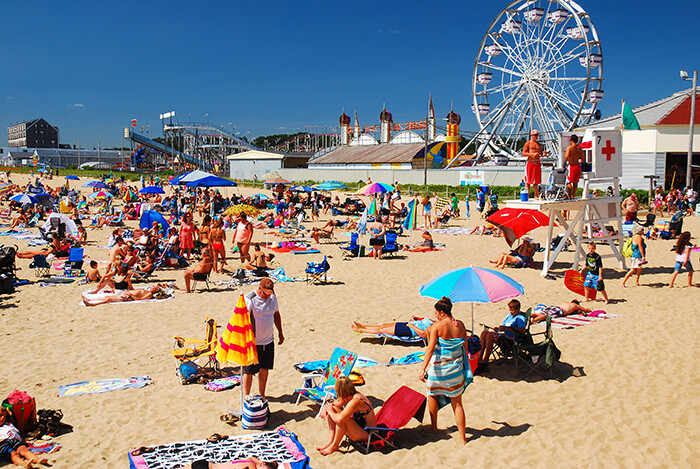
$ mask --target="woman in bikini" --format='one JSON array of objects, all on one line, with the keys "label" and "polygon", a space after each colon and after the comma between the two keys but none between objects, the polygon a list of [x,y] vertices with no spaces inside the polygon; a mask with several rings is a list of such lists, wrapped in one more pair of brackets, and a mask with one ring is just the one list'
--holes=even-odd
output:
[{"label": "woman in bikini", "polygon": [[254,252],[252,260],[244,265],[244,269],[255,271],[265,271],[268,267],[267,262],[274,260],[274,254],[266,254],[262,252],[259,244],[254,244]]},{"label": "woman in bikini", "polygon": [[133,274],[129,269],[129,265],[125,262],[121,262],[115,269],[108,272],[101,279],[97,286],[94,290],[87,292],[92,294],[100,292],[102,290],[112,290],[116,291],[119,290],[124,291],[129,290],[133,290],[132,279]]},{"label": "woman in bikini", "polygon": [[182,255],[189,259],[191,255],[191,251],[194,247],[194,237],[198,230],[193,221],[193,217],[191,212],[186,212],[183,217],[183,221],[180,230],[180,241],[181,255]]},{"label": "woman in bikini", "polygon": [[[227,265],[226,260],[225,244],[226,236],[223,226],[223,221],[220,219],[216,219],[209,233],[209,238],[213,262],[214,271],[218,273],[223,271],[223,267]],[[218,266],[219,256],[221,260],[221,271]]]},{"label": "woman in bikini", "polygon": [[329,432],[329,438],[326,444],[316,448],[323,455],[328,455],[338,450],[340,442],[346,434],[352,441],[366,441],[369,436],[364,428],[376,426],[376,416],[372,406],[367,397],[357,391],[349,377],[342,376],[336,382],[335,388],[338,399],[326,404],[321,413],[321,417],[327,421]]},{"label": "woman in bikini", "polygon": [[208,214],[206,214],[203,219],[201,228],[199,230],[199,238],[200,248],[208,247],[210,241],[211,221],[211,216]]}]

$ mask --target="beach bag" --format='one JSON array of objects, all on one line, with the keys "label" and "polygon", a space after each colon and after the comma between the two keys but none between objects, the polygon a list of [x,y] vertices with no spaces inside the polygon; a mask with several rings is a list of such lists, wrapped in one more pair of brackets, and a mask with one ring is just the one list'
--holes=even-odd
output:
[{"label": "beach bag", "polygon": [[267,399],[257,395],[249,395],[245,397],[243,404],[243,411],[241,424],[244,429],[254,429],[258,430],[262,429],[266,426],[269,414],[269,408]]},{"label": "beach bag", "polygon": [[625,242],[622,248],[621,253],[624,257],[631,257],[633,252],[633,247],[632,238],[628,238]]},{"label": "beach bag", "polygon": [[2,407],[6,407],[12,417],[15,426],[23,436],[35,428],[37,424],[37,416],[35,399],[30,397],[29,398],[29,402],[11,404],[6,398],[2,403]]},{"label": "beach bag", "polygon": [[243,279],[246,277],[246,273],[244,269],[241,269],[239,268],[235,270],[233,274],[232,273],[233,278],[239,279]]}]

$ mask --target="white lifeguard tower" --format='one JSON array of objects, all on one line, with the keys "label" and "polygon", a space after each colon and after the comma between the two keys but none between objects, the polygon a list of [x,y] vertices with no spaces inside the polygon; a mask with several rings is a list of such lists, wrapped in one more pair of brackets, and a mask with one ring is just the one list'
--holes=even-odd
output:
[{"label": "white lifeguard tower", "polygon": [[[572,268],[578,270],[579,261],[587,255],[587,243],[591,241],[604,243],[610,248],[610,252],[599,252],[602,258],[616,258],[621,269],[625,269],[625,259],[621,253],[621,246],[623,242],[621,204],[622,198],[619,193],[619,180],[622,170],[621,159],[622,149],[621,132],[617,130],[592,130],[590,143],[590,150],[586,149],[586,161],[592,163],[591,171],[582,173],[583,189],[582,199],[544,200],[509,200],[505,202],[506,207],[535,209],[549,212],[550,220],[547,235],[545,254],[541,275],[545,276],[564,247],[567,238],[575,248],[575,253]],[[614,197],[591,197],[590,188],[591,184],[608,184],[614,188]],[[564,238],[552,252],[553,231],[555,220],[565,229]],[[560,134],[560,147],[565,151],[571,132]],[[612,236],[605,228],[605,224],[613,223],[617,233]],[[598,224],[603,236],[593,237],[593,224]],[[560,156],[560,166],[563,166],[563,151]],[[564,211],[570,213],[567,221],[564,216]]]}]

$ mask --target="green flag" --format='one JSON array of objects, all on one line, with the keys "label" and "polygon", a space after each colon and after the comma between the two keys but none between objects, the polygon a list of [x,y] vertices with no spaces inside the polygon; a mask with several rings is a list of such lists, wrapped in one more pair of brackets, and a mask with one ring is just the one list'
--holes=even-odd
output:
[{"label": "green flag", "polygon": [[630,106],[623,100],[622,103],[622,123],[623,129],[632,130],[642,130],[639,123]]}]

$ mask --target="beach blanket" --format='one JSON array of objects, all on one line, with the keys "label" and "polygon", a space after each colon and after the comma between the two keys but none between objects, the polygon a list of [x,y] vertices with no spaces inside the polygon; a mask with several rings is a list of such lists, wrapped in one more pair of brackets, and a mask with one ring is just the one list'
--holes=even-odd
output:
[{"label": "beach blanket", "polygon": [[450,228],[432,229],[428,230],[429,232],[434,233],[457,236],[458,235],[468,234],[472,231],[468,228],[464,227],[448,227]]},{"label": "beach blanket", "polygon": [[390,335],[388,334],[374,334],[375,338],[383,339],[385,345],[387,339],[399,341],[407,343],[418,343],[425,344],[428,342],[424,339],[416,335],[411,337]]},{"label": "beach blanket", "polygon": [[205,383],[204,389],[210,391],[218,392],[232,388],[241,383],[241,379],[240,375],[236,375],[227,377],[220,378],[213,380],[206,384]]},{"label": "beach blanket", "polygon": [[[392,357],[388,363],[382,363],[364,356],[358,356],[353,368],[371,367],[380,365],[384,366],[397,365],[404,365],[417,363],[422,361],[424,356],[424,352],[418,352],[412,353],[402,357]],[[306,373],[323,372],[329,364],[329,360],[316,360],[293,365],[297,371]]]},{"label": "beach blanket", "polygon": [[108,379],[88,381],[67,385],[59,386],[59,397],[66,397],[87,394],[99,393],[130,388],[141,388],[145,386],[154,384],[149,376],[138,376],[138,377],[115,379]]},{"label": "beach blanket", "polygon": [[59,451],[62,447],[58,442],[54,440],[50,440],[42,441],[36,440],[38,441],[27,441],[25,442],[28,448],[32,453],[37,454],[50,454]]},{"label": "beach blanket", "polygon": [[30,230],[23,230],[25,229],[19,230],[14,229],[10,230],[0,231],[0,236],[10,236],[26,234],[30,233]]},{"label": "beach blanket", "polygon": [[149,448],[140,455],[128,454],[131,469],[174,469],[197,460],[204,459],[210,462],[221,463],[247,459],[252,456],[265,461],[277,461],[280,468],[297,469],[310,469],[309,460],[304,448],[298,440],[296,435],[283,428],[273,431],[246,435],[232,436],[214,443],[204,440],[166,444]]},{"label": "beach blanket", "polygon": [[[131,304],[147,302],[155,302],[166,301],[174,298],[174,290],[170,288],[165,288],[164,291],[168,296],[164,298],[155,299],[155,298],[143,300],[129,301],[124,301],[106,304]],[[91,290],[87,290],[82,294],[89,299],[99,299],[114,294],[113,292],[108,292],[102,291],[95,293],[87,293]],[[148,289],[148,286],[140,286],[142,287],[137,287],[137,289]],[[81,296],[80,305],[85,306]]]},{"label": "beach blanket", "polygon": [[614,317],[616,316],[607,314],[603,311],[595,311],[585,316],[581,314],[577,314],[554,318],[552,318],[551,323],[553,327],[564,328],[571,328],[585,325],[605,319]]},{"label": "beach blanket", "polygon": [[466,360],[466,351],[464,347],[464,339],[444,339],[439,337],[438,342],[430,361],[430,365],[427,371],[427,394],[436,398],[440,408],[450,403],[450,398],[459,396],[473,380],[471,369]]},{"label": "beach blanket", "polygon": [[42,239],[34,239],[27,242],[28,246],[35,247],[35,246],[39,246],[48,244],[50,243],[46,240]]},{"label": "beach blanket", "polygon": [[280,267],[269,273],[270,277],[279,282],[304,282],[307,280],[303,277],[291,277],[287,276],[283,267]]}]

